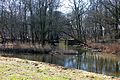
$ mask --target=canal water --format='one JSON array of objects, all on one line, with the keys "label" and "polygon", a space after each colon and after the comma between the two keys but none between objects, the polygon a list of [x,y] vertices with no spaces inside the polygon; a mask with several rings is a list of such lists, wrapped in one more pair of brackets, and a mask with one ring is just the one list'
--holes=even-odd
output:
[{"label": "canal water", "polygon": [[1,51],[0,55],[2,56],[13,57],[24,59],[32,60],[36,61],[40,61],[50,63],[55,64],[69,68],[75,68],[91,72],[94,72],[102,74],[116,76],[116,77],[120,77],[120,61],[119,57],[112,55],[104,55],[100,53],[96,53],[84,52],[79,52],[79,54],[77,55],[62,55],[54,54],[50,55],[49,53],[49,55],[45,54],[39,54],[23,53],[2,53]]}]

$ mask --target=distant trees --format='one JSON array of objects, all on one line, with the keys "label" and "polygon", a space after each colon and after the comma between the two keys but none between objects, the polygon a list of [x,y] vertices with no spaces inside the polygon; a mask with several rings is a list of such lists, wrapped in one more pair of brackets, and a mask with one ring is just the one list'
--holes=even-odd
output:
[{"label": "distant trees", "polygon": [[[85,22],[87,29],[88,27],[87,33],[96,40],[94,41],[98,41],[104,38],[106,39],[110,39],[110,38],[114,39],[112,38],[116,39],[120,38],[119,28],[120,20],[120,13],[119,15],[120,9],[119,10],[120,6],[119,5],[120,1],[116,0],[90,0],[90,5],[86,15],[85,21],[86,23]],[[105,35],[105,37],[103,36],[103,32]],[[105,34],[104,32],[103,30],[105,29]]]},{"label": "distant trees", "polygon": [[85,40],[90,39],[88,40],[92,40],[94,39],[95,43],[96,42],[107,39],[119,39],[120,37],[120,31],[119,33],[120,25],[120,1],[116,0],[89,0],[88,4],[81,0],[68,0],[71,2],[73,11],[69,15],[69,16],[71,27],[69,26],[69,29],[71,28],[71,30],[72,31],[68,30],[72,33],[69,33],[72,38],[77,39],[80,41],[85,42]]},{"label": "distant trees", "polygon": [[92,40],[93,38],[96,42],[100,40],[101,40],[106,37],[107,38],[113,38],[117,39],[120,38],[120,34],[119,30],[120,26],[120,1],[116,0],[89,0],[88,4],[86,3],[82,0],[69,0],[71,5],[72,12],[66,15],[59,11],[57,11],[58,6],[59,8],[60,0],[1,0],[0,3],[0,29],[3,34],[4,34],[4,38],[8,38],[12,41],[16,40],[17,39],[21,41],[21,42],[25,42],[30,41],[34,44],[35,42],[39,42],[37,43],[44,45],[46,41],[49,41],[53,39],[67,36],[66,38],[68,38],[68,36],[75,39],[83,43],[88,39]]},{"label": "distant trees", "polygon": [[115,38],[120,38],[119,27],[118,27],[120,24],[120,1],[118,0],[105,0],[100,2],[102,3],[100,4],[104,5],[104,6],[109,12],[109,14],[111,14],[113,20],[113,24],[115,28],[114,27],[115,31]]},{"label": "distant trees", "polygon": [[0,15],[1,13],[0,20],[1,24],[0,24],[2,32],[4,31],[4,36],[6,33],[6,37],[8,37],[12,40],[19,39],[23,42],[29,41],[28,40],[28,39],[32,41],[32,43],[35,43],[36,41],[44,45],[46,40],[48,39],[48,35],[50,34],[50,29],[52,29],[53,25],[53,13],[57,8],[59,5],[59,0],[8,0],[10,1],[1,0],[0,9]]},{"label": "distant trees", "polygon": [[70,6],[72,10],[72,13],[69,13],[67,16],[67,17],[69,21],[68,24],[69,22],[69,26],[66,28],[69,29],[65,31],[67,32],[64,34],[66,34],[72,38],[82,43],[86,42],[85,41],[85,35],[84,37],[85,33],[85,27],[83,23],[84,23],[83,20],[84,22],[84,18],[87,6],[85,2],[82,0],[69,0],[71,4],[71,6]]},{"label": "distant trees", "polygon": [[100,0],[90,0],[90,4],[89,8],[85,17],[85,23],[87,27],[87,34],[89,34],[88,38],[89,37],[90,38],[94,38],[95,40],[96,41],[102,38],[103,34],[103,32],[102,28],[106,26],[104,25],[105,23],[105,19],[104,21],[105,16],[104,15],[105,11],[103,6],[104,5],[100,4]]}]

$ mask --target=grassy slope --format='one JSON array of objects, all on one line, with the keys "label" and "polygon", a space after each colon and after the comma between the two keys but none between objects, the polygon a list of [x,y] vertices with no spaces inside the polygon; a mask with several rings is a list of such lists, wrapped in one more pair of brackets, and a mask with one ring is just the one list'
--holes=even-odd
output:
[{"label": "grassy slope", "polygon": [[0,80],[114,80],[112,79],[117,80],[117,79],[107,76],[99,74],[92,73],[80,70],[74,69],[69,69],[59,66],[55,66],[57,65],[50,64],[39,62],[24,60],[16,58],[0,57]]}]

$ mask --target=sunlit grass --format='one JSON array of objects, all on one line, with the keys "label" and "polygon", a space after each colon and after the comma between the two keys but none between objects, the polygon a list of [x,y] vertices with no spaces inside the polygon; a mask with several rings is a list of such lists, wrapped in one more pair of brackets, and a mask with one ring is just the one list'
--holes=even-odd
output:
[{"label": "sunlit grass", "polygon": [[17,75],[12,75],[8,78],[11,80],[32,80],[30,77]]}]

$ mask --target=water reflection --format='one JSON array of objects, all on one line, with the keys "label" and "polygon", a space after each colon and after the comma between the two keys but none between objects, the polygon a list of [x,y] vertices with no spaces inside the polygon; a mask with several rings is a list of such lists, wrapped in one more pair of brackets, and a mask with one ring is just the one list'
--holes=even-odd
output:
[{"label": "water reflection", "polygon": [[2,56],[7,56],[20,58],[25,59],[33,60],[37,61],[41,61],[55,64],[70,68],[75,68],[85,70],[87,71],[100,73],[108,75],[113,75],[119,77],[120,77],[120,60],[115,58],[110,58],[105,56],[101,54],[90,53],[86,52],[87,53],[83,52],[85,53],[79,51],[79,54],[77,55],[52,55],[54,54],[50,55],[44,54],[45,55],[41,54],[33,54],[27,53],[29,54],[24,53],[23,55],[23,53],[19,54],[7,53],[1,53]]}]

